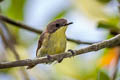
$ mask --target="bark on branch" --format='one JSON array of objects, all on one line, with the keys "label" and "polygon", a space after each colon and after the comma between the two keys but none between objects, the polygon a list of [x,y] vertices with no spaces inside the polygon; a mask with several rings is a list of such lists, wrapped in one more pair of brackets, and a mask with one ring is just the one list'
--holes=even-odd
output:
[{"label": "bark on branch", "polygon": [[104,48],[109,47],[117,46],[120,45],[120,34],[119,34],[114,37],[110,39],[102,41],[103,42],[96,43],[84,48],[82,48],[78,50],[73,50],[75,54],[73,56],[70,52],[60,53],[62,54],[53,55],[51,56],[52,60],[51,58],[49,61],[47,57],[43,57],[38,59],[29,59],[16,61],[8,62],[4,62],[0,63],[0,69],[10,68],[14,67],[29,66],[36,64],[46,63],[50,63],[56,60],[58,60],[62,58],[67,58],[78,55],[83,54],[88,52],[97,51]]},{"label": "bark on branch", "polygon": [[[0,16],[0,20],[4,21],[5,22],[16,26],[16,27],[24,29],[35,33],[40,34],[42,33],[42,30],[38,30],[34,28],[33,28],[30,26],[29,26],[17,21],[15,21],[5,16],[1,15]],[[96,42],[88,42],[84,41],[76,40],[69,38],[66,39],[69,41],[71,41],[78,44],[92,44]]]}]

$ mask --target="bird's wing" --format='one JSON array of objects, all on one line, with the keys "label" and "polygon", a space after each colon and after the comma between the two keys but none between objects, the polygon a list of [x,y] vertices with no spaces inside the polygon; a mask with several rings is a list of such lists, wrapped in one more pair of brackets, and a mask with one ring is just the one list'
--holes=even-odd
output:
[{"label": "bird's wing", "polygon": [[41,48],[44,38],[46,32],[43,32],[40,37],[38,42],[38,46],[36,52],[36,56],[37,56],[39,48],[40,49]]}]

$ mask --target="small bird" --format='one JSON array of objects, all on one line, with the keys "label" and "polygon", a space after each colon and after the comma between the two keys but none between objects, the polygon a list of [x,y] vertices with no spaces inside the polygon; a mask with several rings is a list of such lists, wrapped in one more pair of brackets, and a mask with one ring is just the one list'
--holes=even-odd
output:
[{"label": "small bird", "polygon": [[[66,43],[67,41],[65,33],[68,25],[72,24],[72,22],[68,23],[67,24],[67,20],[65,19],[57,19],[57,20],[52,22],[48,24],[46,29],[45,30],[41,35],[38,42],[38,46],[36,52],[36,57],[38,58],[46,56],[49,58],[50,58],[50,55],[59,54],[65,52],[66,47]],[[29,66],[27,69],[29,69],[35,66],[34,64],[33,66]]]}]

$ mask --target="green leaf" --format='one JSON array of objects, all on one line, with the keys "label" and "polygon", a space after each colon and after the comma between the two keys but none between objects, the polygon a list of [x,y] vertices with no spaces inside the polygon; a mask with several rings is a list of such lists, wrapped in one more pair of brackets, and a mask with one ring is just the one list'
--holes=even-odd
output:
[{"label": "green leaf", "polygon": [[68,10],[63,10],[63,11],[59,13],[59,14],[55,16],[55,19],[60,18],[61,18],[66,15],[66,12],[67,14]]},{"label": "green leaf", "polygon": [[103,21],[99,21],[97,27],[100,28],[108,29],[110,32],[110,34],[115,35],[119,33],[120,33],[120,28],[119,19],[116,15],[116,17],[109,18],[108,20]]},{"label": "green leaf", "polygon": [[110,28],[108,27],[113,28],[119,28],[119,17],[117,16],[113,17],[111,17],[108,19],[104,21],[99,21],[97,27],[100,28]]},{"label": "green leaf", "polygon": [[[2,11],[2,13],[6,16],[7,16],[12,19],[16,21],[19,20],[17,21],[22,21],[23,19],[24,7],[24,3],[25,5],[26,0],[9,0],[8,2],[9,4],[7,9],[3,8]],[[10,24],[7,25],[10,31],[16,38],[17,39],[19,40],[19,32],[20,28],[12,27],[14,25],[8,25]],[[8,3],[6,2],[5,2],[6,4]],[[3,4],[2,6],[4,6]]]},{"label": "green leaf", "polygon": [[113,0],[96,0],[99,1],[101,3],[106,4],[110,2],[111,1]]},{"label": "green leaf", "polygon": [[[5,14],[13,19],[18,20],[23,20],[23,14],[24,8],[24,4],[26,0],[11,0],[11,2],[9,3],[11,3],[8,9],[4,12]],[[4,10],[3,9],[3,11],[4,11]]]},{"label": "green leaf", "polygon": [[69,8],[65,10],[63,10],[55,16],[54,16],[53,20],[60,19],[58,18],[63,18],[68,12],[70,9]]},{"label": "green leaf", "polygon": [[110,80],[110,79],[106,71],[104,70],[100,70],[98,73],[97,80]]}]

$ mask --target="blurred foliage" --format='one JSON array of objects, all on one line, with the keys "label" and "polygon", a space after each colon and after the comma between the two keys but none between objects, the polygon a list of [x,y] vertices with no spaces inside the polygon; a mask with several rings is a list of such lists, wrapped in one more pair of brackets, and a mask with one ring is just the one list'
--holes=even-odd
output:
[{"label": "blurred foliage", "polygon": [[[29,54],[28,56],[26,49],[24,47],[17,45],[15,48],[19,55],[20,55],[20,59],[23,60],[24,59],[28,59],[29,58]],[[15,60],[15,55],[11,53],[13,52],[9,49],[6,51],[8,51],[7,54],[8,52],[7,56],[6,56],[8,61],[15,61],[16,59]],[[10,56],[10,57],[9,58],[9,56]]]},{"label": "blurred foliage", "polygon": [[103,70],[100,70],[98,73],[98,75],[97,80],[110,80],[109,76],[108,75],[107,71]]},{"label": "blurred foliage", "polygon": [[[55,63],[52,67],[54,68],[55,72],[52,72],[52,69],[49,73],[47,70],[44,70],[45,66],[45,65],[41,68],[36,67],[31,70],[28,71],[28,73],[32,79],[47,80],[88,80],[110,80],[110,78],[108,75],[109,73],[107,72],[111,65],[109,65],[112,61],[116,59],[116,49],[114,48],[108,48],[102,53],[104,54],[99,54],[99,57],[97,56],[94,57],[94,59],[88,59],[88,57],[79,56],[66,59],[64,59],[62,63],[56,64]],[[74,8],[63,9],[63,10],[56,15],[54,16],[52,20],[59,19],[57,18],[62,18],[65,16],[73,9],[77,10],[80,13],[82,13],[86,15],[92,19],[93,20],[98,21],[97,27],[100,28],[105,28],[109,30],[110,29],[114,30],[118,30],[120,29],[120,25],[119,20],[120,22],[119,16],[117,16],[113,15],[113,16],[109,16],[104,10],[104,9],[106,6],[112,0],[70,0],[73,2],[72,5]],[[2,14],[3,14],[17,21],[17,20],[22,21],[24,20],[24,7],[27,0],[4,0],[9,3],[8,7],[2,7]],[[29,44],[27,44],[27,43],[21,46],[17,44],[15,47],[19,54],[22,60],[23,59],[27,59],[31,57],[30,53],[27,54],[28,50],[27,47],[25,50],[25,45],[27,45],[30,47],[35,44],[33,43],[35,42],[30,42],[28,41]],[[8,69],[0,70],[0,75],[3,74],[8,74],[12,76],[17,80],[22,80],[22,78],[19,71],[19,68],[15,68],[11,69]],[[11,27],[14,25],[9,25],[7,24],[9,29],[16,38],[18,42],[19,41],[24,42],[24,40],[22,40],[18,37],[20,37],[19,33],[20,29],[15,27]],[[7,61],[14,61],[15,59],[14,55],[12,53],[9,49],[6,50],[7,56]],[[68,41],[67,44],[67,49],[65,50],[72,49],[76,49],[74,48],[78,45],[74,43]],[[107,38],[110,38],[114,36],[110,34],[110,35],[108,34]],[[5,4],[4,1],[0,4]],[[36,39],[37,38],[33,39],[36,43]],[[4,6],[6,5],[1,5]],[[32,51],[31,53],[33,53]]]},{"label": "blurred foliage", "polygon": [[23,16],[24,4],[26,1],[27,0],[12,0],[8,1],[10,4],[8,8],[6,10],[5,8],[5,12],[3,7],[3,13],[11,18],[15,20],[23,20]]},{"label": "blurred foliage", "polygon": [[70,8],[65,10],[64,10],[57,14],[53,19],[54,20],[61,18],[62,18],[72,9]]},{"label": "blurred foliage", "polygon": [[82,59],[74,57],[69,59],[64,59],[62,63],[58,64],[55,65],[56,68],[58,73],[60,74],[58,75],[67,76],[77,80],[86,80],[91,79],[92,80],[96,80],[96,78],[97,72],[96,74],[97,70],[96,65],[96,60],[95,59],[91,60],[85,60],[84,58]]},{"label": "blurred foliage", "polygon": [[[20,71],[20,69],[18,68],[9,68],[7,69],[0,69],[0,73],[3,74],[3,73],[6,74],[12,74],[10,75],[16,78],[14,79],[21,80],[22,76],[21,78]],[[15,47],[17,51],[20,56],[21,60],[26,59],[30,58],[29,57],[29,56],[26,51],[22,46],[18,46],[18,45]],[[11,50],[7,49],[6,52],[6,57],[7,61],[16,61],[15,55],[13,54]]]},{"label": "blurred foliage", "polygon": [[[9,3],[5,5],[4,0],[3,3],[2,3],[3,5],[2,6],[4,6],[4,7],[2,7],[2,13],[10,18],[14,20],[19,20],[19,21],[22,21],[23,19],[24,4],[25,4],[26,0],[5,0],[6,3]],[[19,28],[16,28],[16,27],[12,27],[13,25],[9,25],[9,24],[6,25],[11,28],[9,28],[10,32],[13,34],[13,36],[15,36],[16,37],[17,43],[19,41]],[[7,5],[8,7],[6,8],[5,6]],[[9,4],[9,5],[8,5]]]},{"label": "blurred foliage", "polygon": [[100,27],[104,28],[108,28],[106,29],[111,28],[113,29],[120,28],[119,21],[120,21],[118,16],[114,17],[111,17],[104,21],[99,21],[98,24],[98,28],[102,28]]},{"label": "blurred foliage", "polygon": [[0,2],[1,2],[5,0],[0,0]]},{"label": "blurred foliage", "polygon": [[119,16],[115,16],[117,17],[111,17],[106,20],[100,21],[98,22],[97,26],[98,28],[102,28],[107,30],[111,33],[109,33],[107,38],[109,39],[110,38],[120,33],[120,27],[119,20],[120,22]]},{"label": "blurred foliage", "polygon": [[75,8],[77,8],[77,10],[81,12],[81,11],[89,17],[94,20],[104,20],[108,18],[108,15],[104,12],[104,8],[106,5],[105,4],[101,4],[98,0],[75,0],[74,2],[73,0]]},{"label": "blurred foliage", "polygon": [[101,58],[100,57],[99,64],[97,64],[101,67],[109,67],[109,65],[112,61],[113,63],[113,60],[117,58],[117,53],[116,55],[117,51],[116,48],[109,48],[105,49],[104,53]]},{"label": "blurred foliage", "polygon": [[110,2],[111,1],[113,0],[96,0],[98,1],[105,4]]}]

